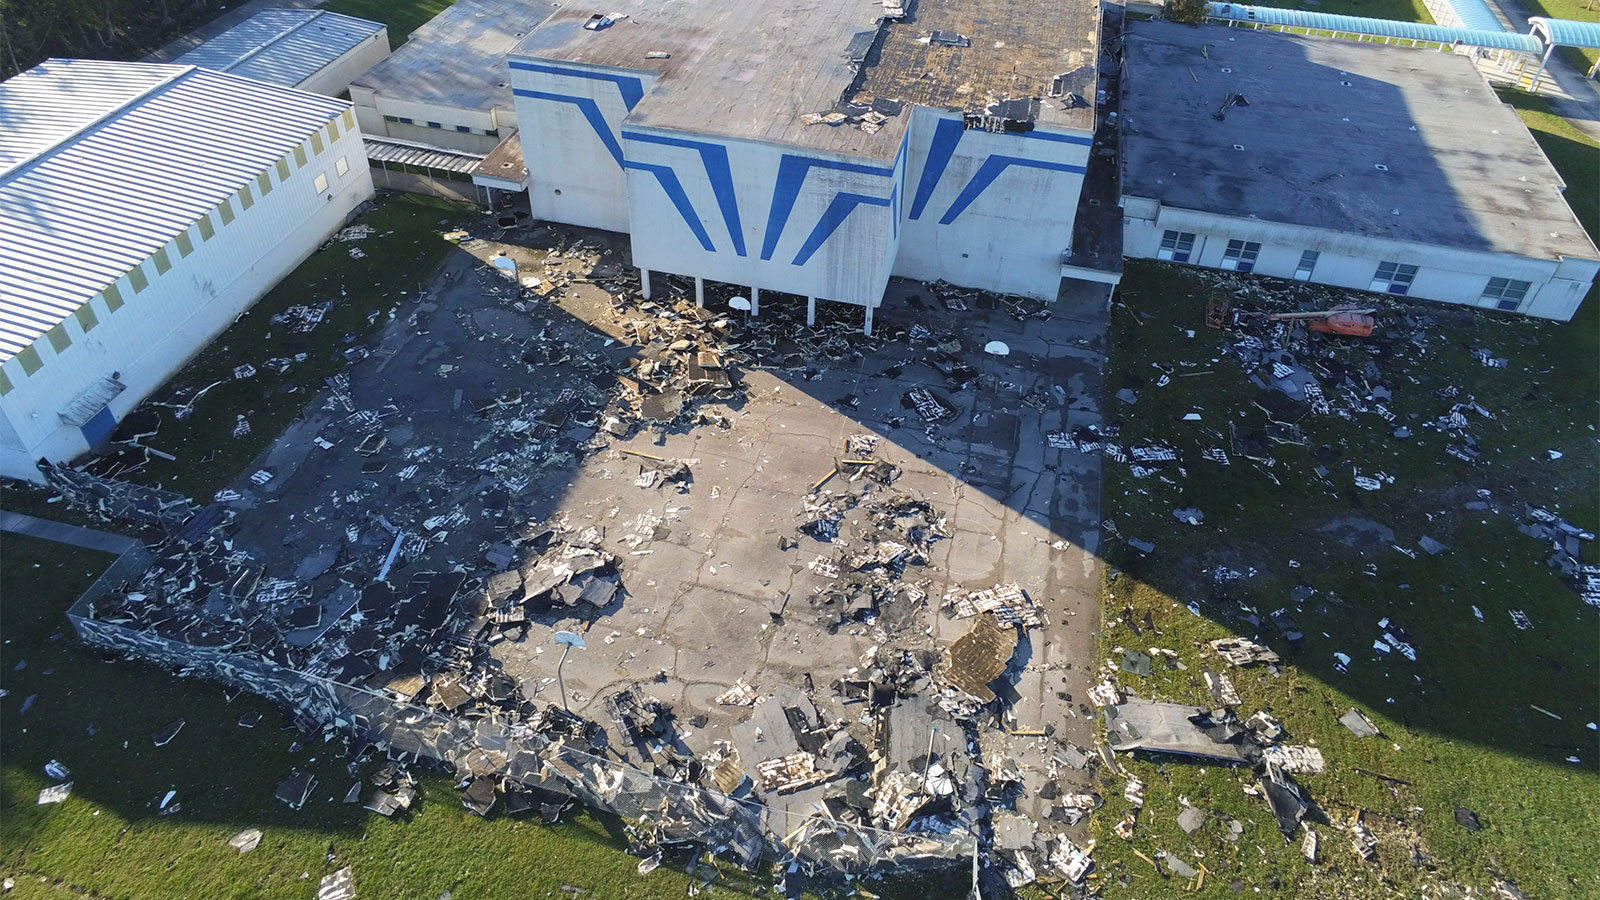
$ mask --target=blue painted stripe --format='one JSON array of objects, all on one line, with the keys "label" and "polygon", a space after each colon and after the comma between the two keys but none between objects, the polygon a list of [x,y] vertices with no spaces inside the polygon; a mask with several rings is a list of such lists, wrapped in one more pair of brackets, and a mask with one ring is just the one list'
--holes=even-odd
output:
[{"label": "blue painted stripe", "polygon": [[780,239],[807,174],[813,168],[822,168],[861,174],[893,177],[894,167],[872,166],[785,153],[781,158],[764,238],[761,259],[770,260]]},{"label": "blue painted stripe", "polygon": [[594,99],[588,98],[519,89],[514,89],[513,94],[534,99],[567,103],[577,106],[588,121],[598,137],[610,152],[619,167],[625,164],[621,146]]},{"label": "blue painted stripe", "polygon": [[1042,140],[1086,146],[1092,146],[1092,138],[1074,135],[1051,133],[1035,130],[1020,133],[1020,137]]},{"label": "blue painted stripe", "polygon": [[861,205],[887,207],[891,205],[892,198],[887,199],[852,193],[842,192],[836,195],[803,244],[792,264],[798,266],[804,266],[819,248],[837,229],[854,209]]},{"label": "blue painted stripe", "polygon": [[950,225],[1003,171],[1012,166],[1082,174],[1086,171],[1082,166],[995,155],[991,155],[980,167],[940,220],[940,225]]},{"label": "blue painted stripe", "polygon": [[616,84],[626,107],[631,111],[642,99],[644,92],[642,80],[634,76],[580,69],[571,69],[543,64],[509,61],[509,67],[515,69],[564,76],[611,82]]},{"label": "blue painted stripe", "polygon": [[928,201],[935,190],[965,130],[962,120],[957,119],[941,119],[937,124],[911,206],[910,217],[914,221],[920,218]]},{"label": "blue painted stripe", "polygon": [[713,244],[674,170],[669,166],[628,161],[624,164],[624,168],[651,172],[665,191],[703,248],[708,252],[716,252]]},{"label": "blue painted stripe", "polygon": [[748,256],[726,147],[717,143],[676,138],[641,132],[623,131],[623,139],[694,149],[699,153],[714,195],[717,201],[736,252],[739,257]]}]

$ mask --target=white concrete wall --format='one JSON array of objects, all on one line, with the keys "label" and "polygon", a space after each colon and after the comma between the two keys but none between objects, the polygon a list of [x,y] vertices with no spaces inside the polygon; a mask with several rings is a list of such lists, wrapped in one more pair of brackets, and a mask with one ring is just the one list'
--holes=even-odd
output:
[{"label": "white concrete wall", "polygon": [[[900,169],[881,161],[812,152],[765,142],[726,140],[629,126],[623,133],[633,260],[640,267],[860,305],[880,303],[898,244],[896,213]],[[681,184],[682,196],[676,203],[664,184]],[[727,161],[727,181],[720,181],[724,154]]]},{"label": "white concrete wall", "polygon": [[942,279],[962,285],[1053,300],[1059,291],[1062,252],[1069,246],[1092,136],[1088,133],[1039,129],[1032,132],[992,134],[981,130],[962,130],[960,116],[919,107],[913,111],[909,160],[905,189],[903,235],[894,270],[895,275],[924,280]]},{"label": "white concrete wall", "polygon": [[[522,146],[530,178],[529,194],[532,214],[540,219],[619,232],[628,232],[627,180],[621,158],[621,123],[631,109],[629,101],[647,91],[659,75],[655,73],[512,57],[508,65],[515,98],[517,121],[521,122]],[[591,109],[601,120],[591,121]]]},{"label": "white concrete wall", "polygon": [[1127,198],[1124,204],[1124,253],[1131,258],[1157,258],[1161,237],[1169,229],[1197,235],[1189,264],[1220,269],[1229,240],[1253,241],[1262,245],[1254,273],[1287,278],[1293,277],[1303,250],[1320,251],[1311,282],[1368,291],[1379,263],[1386,261],[1418,266],[1418,272],[1406,297],[1493,308],[1494,301],[1481,298],[1491,276],[1527,281],[1532,284],[1518,312],[1544,318],[1567,320],[1573,315],[1600,268],[1600,261],[1569,259],[1557,261],[1375,238],[1329,230],[1162,207],[1144,198]]},{"label": "white concrete wall", "polygon": [[387,29],[383,28],[296,86],[300,90],[336,97],[346,93],[351,82],[388,56],[390,51]]},{"label": "white concrete wall", "polygon": [[[129,274],[88,303],[96,321],[90,328],[79,317],[69,317],[63,327],[71,344],[57,351],[47,335],[32,345],[41,365],[29,374],[20,355],[0,364],[0,416],[0,474],[37,481],[36,458],[67,461],[89,448],[79,427],[65,425],[57,414],[94,382],[118,372],[127,389],[109,404],[119,420],[195,355],[343,224],[351,210],[374,192],[353,115],[339,120],[339,138],[330,140],[326,127],[321,133],[322,153],[316,154],[309,139],[302,147],[307,162],[299,167],[292,152],[284,158],[291,176],[283,181],[275,165],[266,171],[273,189],[264,195],[255,179],[247,185],[253,202],[247,210],[238,194],[226,201],[234,219],[225,225],[219,208],[206,215],[213,235],[207,240],[198,222],[185,231],[192,251],[185,257],[176,239],[163,248],[172,268],[160,274],[152,257],[139,265],[147,286],[140,292]],[[319,174],[327,176],[328,188],[319,193],[313,184]],[[337,173],[336,161],[343,156],[349,166],[344,175]]]},{"label": "white concrete wall", "polygon": [[[376,137],[387,137],[449,149],[487,155],[516,127],[514,111],[497,107],[487,109],[452,107],[379,95],[361,85],[350,85],[349,89],[361,132]],[[388,120],[386,116],[411,119],[411,123]],[[427,122],[439,122],[440,128],[429,128]],[[459,132],[457,126],[467,126],[471,132]],[[483,134],[491,130],[498,130],[496,135]]]}]

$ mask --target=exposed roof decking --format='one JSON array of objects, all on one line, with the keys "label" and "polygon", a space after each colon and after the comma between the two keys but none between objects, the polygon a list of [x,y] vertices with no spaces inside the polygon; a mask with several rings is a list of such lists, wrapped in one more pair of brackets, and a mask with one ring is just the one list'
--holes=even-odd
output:
[{"label": "exposed roof decking", "polygon": [[[1172,207],[1463,249],[1551,259],[1564,255],[1593,259],[1600,255],[1560,194],[1560,178],[1513,110],[1502,104],[1464,56],[1242,29],[1186,26],[1154,21],[1129,23],[1123,96],[1124,194],[1157,199]],[[1223,122],[1214,117],[1226,98],[1237,91],[1250,103],[1227,110]]]},{"label": "exposed roof decking", "polygon": [[[1073,109],[1062,99],[1048,99],[1041,105],[1040,123],[1093,131],[1098,54],[1099,3],[1070,0],[917,0],[906,21],[889,23],[880,59],[868,72],[864,89],[876,95],[901,99],[929,107],[976,113],[992,102],[1010,98],[1047,97],[1056,76],[1074,72],[1067,89],[1082,96],[1091,106]],[[936,46],[926,39],[935,30],[969,37],[970,47]]]},{"label": "exposed roof decking", "polygon": [[[755,6],[730,0],[620,0],[605,9],[626,17],[596,32],[581,27],[595,10],[571,8],[556,12],[518,46],[514,56],[660,74],[660,78],[633,109],[626,124],[763,141],[889,161],[897,155],[910,115],[909,105],[871,134],[854,125],[806,124],[802,117],[831,111],[843,100],[866,96],[977,113],[999,98],[1044,97],[1056,76],[1080,67],[1078,92],[1094,100],[1097,6],[1085,0],[923,0],[912,4],[906,21],[886,23],[881,52],[867,54],[864,73],[853,59],[879,38],[882,6],[861,0],[780,0]],[[1045,100],[1041,123],[1087,129],[1092,127],[1092,109],[1058,110],[1063,103]],[[973,43],[966,48],[930,45],[927,39],[932,30],[958,30]],[[669,59],[650,59],[650,52],[669,53]],[[861,94],[845,97],[859,83]]]},{"label": "exposed roof decking", "polygon": [[[0,360],[9,359],[240,189],[349,107],[342,101],[186,66],[88,61],[51,60],[0,85],[0,107],[8,118],[51,123],[16,133],[0,127],[0,157],[12,166],[0,174]],[[71,107],[80,97],[92,101],[80,115]],[[16,155],[25,150],[32,159],[16,166]],[[40,147],[47,131],[52,141]]]},{"label": "exposed roof decking", "polygon": [[204,67],[287,87],[295,87],[344,55],[384,30],[383,24],[319,10],[268,9],[251,17],[177,58],[175,63]]}]

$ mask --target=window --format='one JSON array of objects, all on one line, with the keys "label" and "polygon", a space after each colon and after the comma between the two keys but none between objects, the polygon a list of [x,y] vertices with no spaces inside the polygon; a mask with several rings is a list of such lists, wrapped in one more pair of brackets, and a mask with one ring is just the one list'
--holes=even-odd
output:
[{"label": "window", "polygon": [[164,274],[171,269],[171,265],[168,254],[165,248],[159,248],[153,255],[154,263],[158,274]]},{"label": "window", "polygon": [[1245,272],[1252,271],[1257,260],[1261,246],[1259,242],[1250,242],[1239,240],[1230,240],[1225,251],[1222,262],[1222,268]]},{"label": "window", "polygon": [[312,147],[312,156],[319,155],[324,151],[324,147],[321,134],[320,132],[313,132],[310,138],[310,142]]},{"label": "window", "polygon": [[347,131],[353,131],[356,127],[356,120],[355,115],[352,109],[347,108],[344,112],[341,118]]},{"label": "window", "polygon": [[1171,230],[1166,230],[1163,235],[1158,253],[1158,259],[1180,262],[1188,262],[1192,252],[1196,234]]},{"label": "window", "polygon": [[7,394],[14,388],[9,378],[1,368],[0,371],[0,395]]},{"label": "window", "polygon": [[1306,281],[1310,279],[1321,253],[1316,250],[1305,250],[1302,254],[1293,277],[1297,280]]},{"label": "window", "polygon": [[197,222],[198,228],[203,241],[208,241],[214,236],[215,231],[208,214],[202,216]]},{"label": "window", "polygon": [[297,168],[304,168],[307,163],[307,158],[303,146],[296,146],[293,151],[296,165]]},{"label": "window", "polygon": [[471,131],[470,126],[461,125],[455,126],[456,132],[465,133],[470,133]]},{"label": "window", "polygon": [[252,193],[247,185],[242,187],[239,195],[241,210],[249,210],[253,205],[254,201]]},{"label": "window", "polygon": [[115,283],[107,286],[102,292],[102,296],[106,304],[108,311],[114,312],[124,305],[120,290]]},{"label": "window", "polygon": [[431,129],[438,129],[442,128],[441,123],[433,121],[427,122],[427,127]]},{"label": "window", "polygon": [[337,121],[330,121],[328,127],[328,136],[330,144],[338,140],[340,133],[338,126]]},{"label": "window", "polygon": [[286,159],[279,159],[276,163],[276,167],[280,183],[289,179],[291,171]]},{"label": "window", "polygon": [[1402,295],[1407,293],[1418,270],[1417,266],[1384,261],[1379,265],[1370,286],[1370,291]]},{"label": "window", "polygon": [[335,168],[338,175],[343,176],[349,171],[349,165],[345,156],[340,156],[335,163]]},{"label": "window", "polygon": [[186,229],[177,235],[175,241],[181,257],[186,257],[192,254],[194,248],[188,230]]},{"label": "window", "polygon": [[1481,298],[1499,309],[1509,311],[1517,310],[1531,288],[1531,282],[1512,279],[1494,277],[1490,278]]},{"label": "window", "polygon": [[64,323],[59,323],[47,332],[47,336],[52,347],[58,354],[68,349],[71,345],[71,340],[66,330]]},{"label": "window", "polygon": [[140,293],[148,287],[148,280],[140,265],[135,265],[127,274],[131,285],[136,293]]},{"label": "window", "polygon": [[232,223],[235,217],[230,201],[225,199],[219,206],[219,216],[221,223],[225,226]]},{"label": "window", "polygon": [[490,129],[485,129],[483,133],[487,136],[498,137],[499,133],[499,128],[492,128]]},{"label": "window", "polygon": [[383,117],[385,121],[390,122],[398,122],[399,118],[395,116],[386,114]]},{"label": "window", "polygon": [[98,325],[98,318],[90,302],[86,302],[74,312],[80,327],[86,334]]},{"label": "window", "polygon": [[398,117],[398,121],[403,124],[414,124],[413,118],[405,117]]},{"label": "window", "polygon": [[328,191],[328,179],[325,173],[319,173],[314,180],[314,189],[318,194]]},{"label": "window", "polygon": [[257,184],[261,194],[264,197],[268,195],[273,188],[272,181],[270,175],[267,171],[264,171],[257,176]]}]

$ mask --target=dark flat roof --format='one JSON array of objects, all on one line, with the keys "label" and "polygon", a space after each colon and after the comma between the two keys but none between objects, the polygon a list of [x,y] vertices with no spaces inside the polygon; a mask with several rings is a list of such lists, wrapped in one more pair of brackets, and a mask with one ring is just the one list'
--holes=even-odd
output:
[{"label": "dark flat roof", "polygon": [[[909,108],[889,117],[874,134],[850,125],[808,124],[804,117],[833,111],[842,100],[885,99],[978,113],[997,100],[1046,97],[1056,76],[1072,72],[1075,91],[1093,103],[1097,5],[1089,0],[914,0],[903,21],[882,21],[884,6],[865,0],[773,0],[761,4],[728,0],[613,0],[603,11],[621,16],[611,26],[591,32],[581,26],[598,9],[560,9],[522,41],[513,55],[662,73],[659,82],[630,113],[628,124],[767,141],[874,158],[893,159],[909,119]],[[1045,99],[1037,120],[1045,125],[1092,128],[1092,109],[1068,109],[1065,102]],[[967,38],[965,48],[930,42],[934,30]],[[671,54],[668,58],[647,58],[651,52]]]},{"label": "dark flat roof", "polygon": [[[1560,178],[1515,112],[1500,102],[1466,56],[1219,26],[1187,26],[1155,21],[1128,22],[1122,101],[1125,195],[1157,199],[1167,206],[1472,250],[1552,259],[1560,255],[1595,258],[1600,255],[1559,192]],[[1248,101],[1215,117],[1228,97],[1237,92]]]}]

